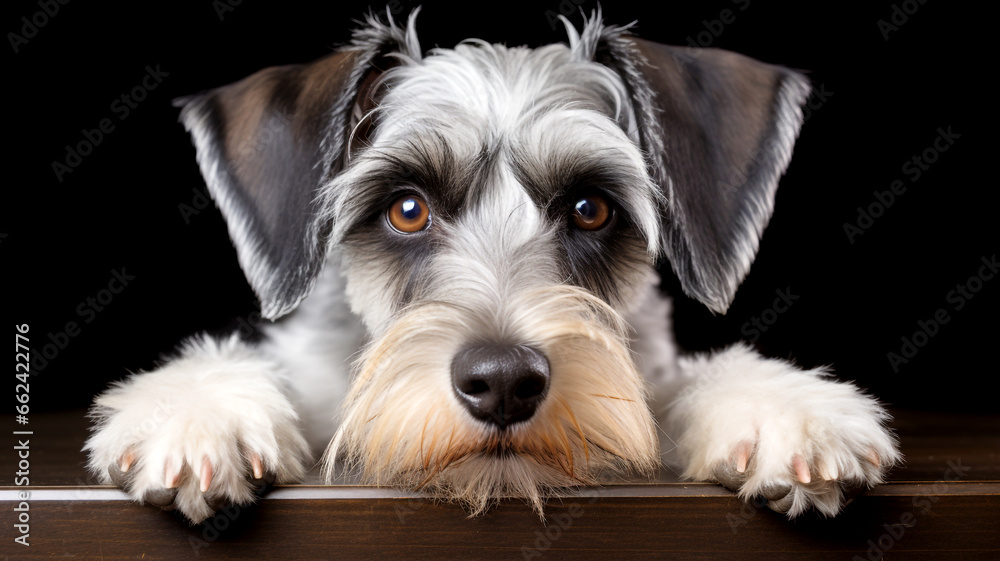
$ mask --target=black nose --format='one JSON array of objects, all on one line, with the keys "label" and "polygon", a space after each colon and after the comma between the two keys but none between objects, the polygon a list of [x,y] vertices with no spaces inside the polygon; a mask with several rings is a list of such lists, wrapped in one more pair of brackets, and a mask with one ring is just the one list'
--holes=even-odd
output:
[{"label": "black nose", "polygon": [[543,400],[547,391],[550,376],[548,360],[540,352],[530,347],[509,345],[476,345],[464,348],[452,359],[451,370],[454,390],[459,399],[470,413],[477,418],[494,424],[501,428],[529,419]]}]

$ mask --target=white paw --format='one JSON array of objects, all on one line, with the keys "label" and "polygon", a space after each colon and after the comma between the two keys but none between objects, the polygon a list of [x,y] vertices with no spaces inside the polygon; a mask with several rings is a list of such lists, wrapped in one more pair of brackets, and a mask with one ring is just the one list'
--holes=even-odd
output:
[{"label": "white paw", "polygon": [[199,523],[227,504],[246,504],[256,499],[255,491],[271,482],[285,483],[302,479],[309,450],[296,425],[296,413],[273,379],[276,366],[262,359],[235,338],[218,342],[206,338],[190,342],[180,358],[153,372],[135,375],[98,396],[90,415],[96,423],[84,449],[89,452],[88,468],[104,482],[117,484],[137,500],[168,509],[176,508],[194,523]]},{"label": "white paw", "polygon": [[889,468],[902,460],[894,437],[884,425],[890,418],[878,402],[852,385],[834,381],[822,370],[802,371],[784,362],[763,358],[744,347],[736,347],[707,360],[702,358],[687,365],[704,377],[679,397],[670,416],[672,426],[679,428],[678,452],[686,466],[683,476],[698,480],[718,481],[745,499],[764,496],[772,509],[793,517],[813,507],[827,516],[836,515],[854,492],[880,484]]}]

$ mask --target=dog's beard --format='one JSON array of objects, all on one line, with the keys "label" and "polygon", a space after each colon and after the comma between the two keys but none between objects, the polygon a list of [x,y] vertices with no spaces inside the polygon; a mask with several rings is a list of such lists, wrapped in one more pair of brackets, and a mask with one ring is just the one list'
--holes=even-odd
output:
[{"label": "dog's beard", "polygon": [[[593,484],[606,475],[651,474],[658,463],[658,447],[653,416],[646,403],[646,383],[632,361],[626,341],[626,326],[615,310],[585,290],[563,284],[522,292],[504,311],[490,315],[452,303],[431,302],[409,308],[361,355],[355,380],[345,402],[341,426],[324,457],[324,472],[330,480],[336,459],[360,471],[368,483],[415,488],[439,498],[459,502],[478,515],[500,498],[527,499],[540,514],[543,496],[574,486]],[[450,368],[451,359],[464,344],[483,340],[482,317],[494,318],[489,332],[499,335],[493,339],[532,346],[550,359],[551,380],[548,395],[530,420],[502,430],[471,417],[453,395]]]}]

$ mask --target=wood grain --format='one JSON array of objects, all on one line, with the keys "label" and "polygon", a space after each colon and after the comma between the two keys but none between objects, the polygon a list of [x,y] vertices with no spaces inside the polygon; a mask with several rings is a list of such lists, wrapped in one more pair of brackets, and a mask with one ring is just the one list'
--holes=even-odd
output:
[{"label": "wood grain", "polygon": [[717,485],[672,482],[669,474],[660,482],[633,482],[586,490],[578,496],[549,501],[546,525],[522,503],[506,502],[482,517],[471,519],[459,508],[426,500],[404,491],[360,486],[280,486],[255,506],[225,510],[202,526],[190,527],[177,515],[134,504],[111,487],[92,485],[83,470],[83,455],[79,451],[85,434],[82,412],[72,411],[33,418],[30,548],[15,544],[14,511],[17,487],[11,486],[15,460],[8,446],[0,454],[0,521],[0,554],[10,559],[367,559],[843,559],[1000,559],[1000,416],[971,416],[899,411],[897,425],[908,464],[892,473],[892,481],[859,497],[835,520],[809,514],[793,521],[739,500]]}]

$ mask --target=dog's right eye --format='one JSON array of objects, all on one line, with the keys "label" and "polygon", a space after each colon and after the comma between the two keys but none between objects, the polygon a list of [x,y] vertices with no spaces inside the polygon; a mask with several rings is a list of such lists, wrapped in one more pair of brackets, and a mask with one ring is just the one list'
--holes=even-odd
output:
[{"label": "dog's right eye", "polygon": [[607,224],[612,215],[612,208],[609,204],[603,197],[596,195],[591,195],[577,200],[573,203],[572,218],[573,222],[577,228],[589,231],[598,230]]},{"label": "dog's right eye", "polygon": [[421,231],[429,225],[431,217],[429,207],[423,199],[414,195],[407,195],[397,199],[389,208],[387,212],[387,219],[392,228],[399,232],[407,234]]}]

